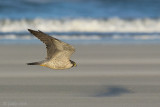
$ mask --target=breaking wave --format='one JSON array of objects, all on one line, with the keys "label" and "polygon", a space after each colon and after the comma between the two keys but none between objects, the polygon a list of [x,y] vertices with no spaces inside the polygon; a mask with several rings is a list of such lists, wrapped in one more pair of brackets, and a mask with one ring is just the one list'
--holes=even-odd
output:
[{"label": "breaking wave", "polygon": [[31,43],[28,41],[32,40],[34,44],[35,40],[39,41],[27,31],[28,27],[30,29],[40,30],[44,32],[61,40],[65,40],[66,41],[83,43],[85,42],[90,43],[95,42],[102,43],[115,42],[119,41],[126,42],[145,41],[157,41],[159,44],[160,38],[160,19],[122,19],[118,18],[104,19],[73,19],[45,19],[38,18],[34,19],[15,19],[17,20],[9,19],[0,19],[0,43],[10,43],[10,42],[15,40],[16,44],[22,41],[26,41],[27,43]]},{"label": "breaking wave", "polygon": [[47,19],[38,18],[34,19],[15,19],[17,20],[9,19],[0,19],[0,32],[26,32],[26,29],[30,28],[31,29],[38,29],[47,32],[89,32],[160,32],[160,19],[122,19],[118,18],[102,19],[85,19],[81,18],[77,19]]},{"label": "breaking wave", "polygon": [[[101,41],[114,40],[160,40],[160,33],[115,33],[117,32],[109,33],[99,33],[91,32],[93,33],[83,32],[84,33],[78,32],[74,32],[68,33],[70,32],[66,33],[62,32],[61,33],[51,32],[52,33],[47,33],[50,34],[52,36],[57,38],[61,40],[70,40],[74,41],[75,40],[80,40],[78,41],[85,40],[83,41],[88,40],[90,41],[95,40]],[[3,33],[1,34],[0,35],[0,40],[29,40],[33,39],[32,40],[36,39],[36,38],[28,33],[29,34],[25,33]]]},{"label": "breaking wave", "polygon": [[[76,36],[71,35],[73,36],[67,35],[60,36],[58,35],[50,35],[53,36],[59,39],[64,40],[100,40],[101,38],[101,37],[97,35],[98,36],[94,35],[96,36],[87,36],[83,35],[79,36],[74,35]],[[8,35],[0,35],[0,40],[5,40],[3,39],[10,40],[26,40],[37,39],[33,36],[27,35],[20,35],[22,36],[18,35],[10,34]]]}]

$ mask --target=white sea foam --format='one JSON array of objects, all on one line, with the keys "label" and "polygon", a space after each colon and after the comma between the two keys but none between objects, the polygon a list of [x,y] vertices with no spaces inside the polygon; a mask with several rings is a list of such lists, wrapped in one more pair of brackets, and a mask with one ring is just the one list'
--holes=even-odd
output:
[{"label": "white sea foam", "polygon": [[[127,40],[125,39],[129,40],[127,39],[132,40],[160,40],[160,36],[158,35],[133,35],[135,36],[131,35],[133,36],[129,35],[120,35],[114,34],[116,35],[108,36],[93,35],[87,36],[89,35],[71,35],[73,36],[69,35],[65,35],[61,36],[57,35],[50,35],[61,40],[70,40],[72,41],[77,40],[79,41],[84,40],[82,41],[88,40],[86,41],[90,40],[88,41],[97,40],[101,40],[99,41],[104,40],[102,41],[109,40]],[[37,40],[37,38],[33,36],[29,35],[18,36],[15,34],[10,34],[8,35],[0,35],[0,40]]]},{"label": "white sea foam", "polygon": [[25,36],[18,36],[13,34],[9,34],[11,35],[0,36],[0,40],[5,39],[15,40],[19,39],[28,40],[32,39],[33,37],[27,35]]},{"label": "white sea foam", "polygon": [[[52,35],[50,36],[54,36],[54,37],[59,39],[62,40],[101,40],[101,37],[97,35],[96,37],[96,35],[94,36],[95,35],[91,36],[87,36],[83,35],[79,36],[72,36],[66,35],[60,36],[56,35]],[[19,36],[11,34],[7,35],[0,36],[0,40],[6,39],[15,40],[19,40],[17,39],[22,40],[26,40],[37,39],[33,36],[27,35]]]},{"label": "white sea foam", "polygon": [[37,18],[35,19],[23,19],[17,20],[5,19],[1,19],[0,22],[0,32],[19,32],[26,31],[28,28],[40,30],[47,32],[55,32],[53,31],[60,32],[83,32],[159,32],[160,30],[160,19],[121,19],[117,18],[105,19],[45,19]]},{"label": "white sea foam", "polygon": [[119,40],[123,39],[127,39],[138,40],[160,40],[160,36],[158,35],[137,35],[133,36],[127,35],[123,36],[125,35],[114,35],[113,34],[112,39],[118,40],[119,38]]}]

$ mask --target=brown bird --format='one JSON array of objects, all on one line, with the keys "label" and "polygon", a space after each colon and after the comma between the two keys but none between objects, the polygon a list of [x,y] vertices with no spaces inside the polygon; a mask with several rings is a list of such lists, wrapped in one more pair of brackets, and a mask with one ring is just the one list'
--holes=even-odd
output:
[{"label": "brown bird", "polygon": [[70,56],[75,52],[75,48],[72,46],[55,38],[50,36],[46,34],[41,31],[37,30],[39,31],[33,31],[35,30],[28,29],[28,31],[39,39],[44,43],[45,43],[47,50],[47,58],[45,60],[37,62],[27,63],[27,65],[38,65],[48,67],[52,69],[67,69],[72,67],[77,66],[75,62],[71,60],[70,61]]}]

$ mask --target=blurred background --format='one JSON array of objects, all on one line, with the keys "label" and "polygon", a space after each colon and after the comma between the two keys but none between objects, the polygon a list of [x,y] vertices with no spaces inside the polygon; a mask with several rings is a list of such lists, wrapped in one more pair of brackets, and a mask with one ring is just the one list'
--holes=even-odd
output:
[{"label": "blurred background", "polygon": [[[0,107],[153,107],[160,107],[160,26],[160,0],[0,0]],[[72,55],[71,60],[75,61],[78,66],[65,70],[55,70],[39,66],[27,66],[26,63],[43,60],[46,55],[45,45],[27,31],[28,28],[42,31],[61,40],[71,44],[76,48],[76,52]]]},{"label": "blurred background", "polygon": [[28,28],[37,30],[41,30],[56,37],[65,41],[79,44],[92,43],[159,43],[160,39],[160,34],[159,30],[160,26],[160,0],[13,0],[0,0],[0,43],[4,44],[13,43],[21,43],[25,44],[32,43],[39,43],[34,37],[29,34],[27,30]]}]

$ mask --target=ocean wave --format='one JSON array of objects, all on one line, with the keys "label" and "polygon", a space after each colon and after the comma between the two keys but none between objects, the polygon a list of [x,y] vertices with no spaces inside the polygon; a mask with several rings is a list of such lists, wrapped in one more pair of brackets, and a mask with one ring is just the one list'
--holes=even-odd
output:
[{"label": "ocean wave", "polygon": [[[102,41],[117,40],[133,40],[131,41],[138,40],[160,40],[160,34],[145,33],[143,34],[144,33],[140,34],[142,33],[137,33],[137,35],[133,33],[134,34],[128,33],[106,33],[106,36],[105,34],[99,35],[94,35],[96,34],[90,35],[82,35],[81,33],[78,35],[60,35],[64,33],[61,33],[57,35],[50,35],[61,40],[72,41],[76,40],[81,41],[81,40],[86,41],[84,40],[90,41],[94,40],[95,41]],[[18,34],[3,34],[5,35],[0,35],[0,40],[36,40],[36,37],[33,36],[28,34],[29,35],[25,34],[22,35]]]},{"label": "ocean wave", "polygon": [[118,18],[102,19],[90,19],[86,18],[70,19],[47,19],[37,18],[35,19],[21,19],[17,20],[5,19],[0,19],[0,32],[26,32],[26,31],[28,28],[38,30],[38,29],[47,32],[89,32],[159,32],[160,30],[160,19],[122,19]]},{"label": "ocean wave", "polygon": [[[99,40],[102,38],[99,36],[87,36],[83,35],[79,36],[72,36],[64,35],[62,36],[54,35],[54,37],[59,39],[62,40]],[[37,39],[33,36],[28,35],[18,36],[13,34],[9,34],[11,35],[0,36],[0,40],[5,40],[3,39],[12,40],[26,40]],[[51,36],[53,36],[52,34]]]}]

